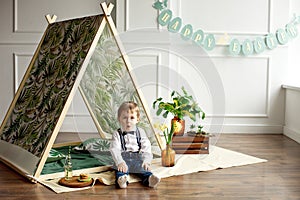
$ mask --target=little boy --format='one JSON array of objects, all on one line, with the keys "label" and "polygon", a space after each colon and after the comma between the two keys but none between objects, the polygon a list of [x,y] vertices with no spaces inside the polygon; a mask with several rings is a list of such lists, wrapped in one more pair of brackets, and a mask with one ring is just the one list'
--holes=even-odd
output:
[{"label": "little boy", "polygon": [[141,180],[143,185],[151,187],[156,187],[161,180],[150,171],[150,167],[153,156],[151,150],[151,144],[144,130],[137,127],[136,124],[139,122],[140,118],[139,108],[135,102],[130,101],[124,103],[119,107],[118,112],[118,120],[121,126],[122,127],[112,134],[112,140],[110,150],[113,159],[115,163],[116,175],[116,184],[121,188],[126,188],[128,184],[128,177],[129,173],[135,173]]}]

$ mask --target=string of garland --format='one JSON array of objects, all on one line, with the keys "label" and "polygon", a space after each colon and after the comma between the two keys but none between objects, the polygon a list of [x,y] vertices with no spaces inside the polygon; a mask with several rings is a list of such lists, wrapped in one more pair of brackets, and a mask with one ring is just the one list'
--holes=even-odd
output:
[{"label": "string of garland", "polygon": [[[277,29],[275,33],[269,33],[264,36],[257,37],[253,40],[247,39],[241,42],[237,39],[233,38],[228,46],[228,49],[231,55],[244,55],[246,56],[254,54],[254,53],[259,54],[263,52],[267,49],[273,50],[279,45],[283,45],[287,44],[289,40],[296,38],[298,36],[298,32],[297,25],[300,24],[300,16],[296,16],[295,13],[292,21],[286,24],[285,28],[281,28]],[[167,7],[168,0],[155,0],[153,7],[161,12],[158,17],[158,23],[162,26],[167,26],[168,31],[174,33],[180,33],[182,40],[192,40],[196,44],[200,46],[209,51],[214,49],[216,45],[216,40],[214,34],[205,34],[203,30],[199,29],[194,31],[192,24],[187,24],[183,26],[182,19],[179,17],[174,17],[172,11],[169,9]]]}]

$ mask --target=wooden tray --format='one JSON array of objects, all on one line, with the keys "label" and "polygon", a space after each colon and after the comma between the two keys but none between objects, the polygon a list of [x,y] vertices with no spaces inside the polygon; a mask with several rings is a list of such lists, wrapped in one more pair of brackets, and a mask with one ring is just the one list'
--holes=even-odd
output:
[{"label": "wooden tray", "polygon": [[86,187],[92,185],[93,181],[92,177],[90,181],[79,181],[79,176],[73,176],[71,180],[66,180],[64,177],[60,179],[58,183],[61,185],[73,188],[77,188]]}]

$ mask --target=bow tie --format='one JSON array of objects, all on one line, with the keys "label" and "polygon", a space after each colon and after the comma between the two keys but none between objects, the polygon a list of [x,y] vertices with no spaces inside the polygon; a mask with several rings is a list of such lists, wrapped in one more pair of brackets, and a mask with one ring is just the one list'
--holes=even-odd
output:
[{"label": "bow tie", "polygon": [[134,135],[134,131],[125,132],[125,131],[121,134],[124,136],[128,134],[130,134]]}]

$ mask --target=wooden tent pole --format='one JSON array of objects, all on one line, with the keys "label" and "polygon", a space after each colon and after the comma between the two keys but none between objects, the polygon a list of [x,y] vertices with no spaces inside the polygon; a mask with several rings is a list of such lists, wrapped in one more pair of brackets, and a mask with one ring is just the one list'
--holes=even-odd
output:
[{"label": "wooden tent pole", "polygon": [[157,141],[160,148],[161,150],[163,147],[161,138],[159,134],[155,132],[153,125],[152,125],[150,117],[149,112],[145,105],[144,105],[146,101],[144,99],[141,94],[142,94],[136,85],[136,79],[132,73],[130,72],[132,69],[128,56],[125,53],[124,46],[123,48],[122,43],[118,35],[118,32],[110,15],[110,13],[113,7],[113,6],[110,2],[108,5],[104,2],[100,4],[103,11],[105,15],[105,17],[113,34],[116,41],[116,43],[120,51],[121,55],[123,59],[129,75],[131,79],[137,93],[138,97],[139,98],[141,102],[147,118],[150,123],[150,126],[152,130],[155,135]]}]

